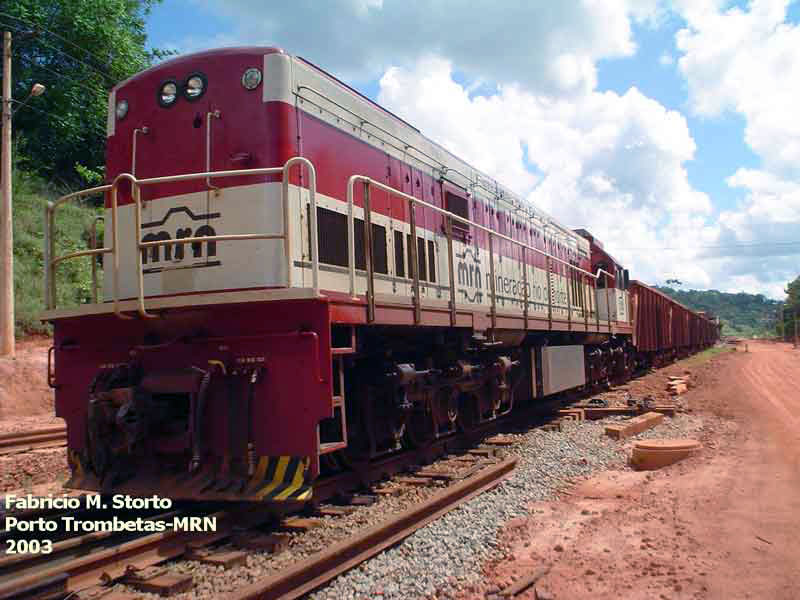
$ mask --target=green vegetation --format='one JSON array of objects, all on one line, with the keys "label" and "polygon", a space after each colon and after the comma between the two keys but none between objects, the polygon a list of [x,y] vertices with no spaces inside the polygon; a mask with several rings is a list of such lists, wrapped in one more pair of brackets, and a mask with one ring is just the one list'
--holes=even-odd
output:
[{"label": "green vegetation", "polygon": [[[11,30],[14,40],[12,97],[19,101],[25,100],[34,82],[45,84],[47,92],[33,100],[13,117],[19,153],[17,162],[22,170],[36,172],[62,184],[82,184],[83,180],[103,173],[104,147],[109,90],[117,83],[150,65],[153,59],[167,53],[146,50],[145,19],[155,0],[0,0],[0,30]],[[25,37],[31,30],[37,34]]]},{"label": "green vegetation", "polygon": [[735,348],[725,345],[721,346],[715,346],[707,349],[684,360],[681,364],[682,364],[688,367],[694,367],[706,362],[719,355],[733,351]]},{"label": "green vegetation", "polygon": [[[785,291],[787,296],[784,302],[783,319],[783,323],[779,322],[776,325],[776,332],[778,336],[788,340],[793,338],[795,332],[794,329],[795,325],[792,321],[795,317],[800,321],[800,276],[794,280],[789,282]],[[800,323],[798,321],[798,332],[800,332]]]},{"label": "green vegetation", "polygon": [[[56,199],[59,194],[46,184],[42,178],[17,170],[14,177],[14,237],[16,330],[18,335],[47,332],[47,327],[37,319],[44,307],[43,292],[44,273],[43,269],[44,237],[43,231],[44,211],[47,201]],[[75,203],[62,206],[58,211],[55,230],[56,254],[60,255],[87,248],[89,227],[100,210],[90,205]],[[58,302],[60,306],[68,306],[87,301],[91,298],[91,263],[88,257],[66,261],[58,267]]]},{"label": "green vegetation", "polygon": [[657,289],[673,298],[677,301],[694,310],[705,311],[719,317],[723,325],[722,334],[730,336],[747,337],[754,337],[773,336],[779,310],[780,302],[766,298],[762,294],[732,293],[726,293],[713,290],[678,290],[668,287],[657,287]]},{"label": "green vegetation", "polygon": [[[154,60],[170,53],[146,48],[145,19],[152,6],[160,0],[0,0],[0,31],[10,30],[13,36],[12,95],[15,101],[13,136],[15,166],[13,184],[16,327],[18,334],[45,332],[47,328],[37,320],[43,306],[44,209],[47,202],[73,190],[101,183],[104,176],[105,135],[109,92],[114,85],[149,66]],[[92,200],[64,206],[58,209],[55,235],[57,255],[85,249],[88,241],[88,228],[101,210]],[[88,257],[63,262],[58,268],[58,302],[61,307],[84,302],[91,298],[91,263]],[[45,84],[46,92],[21,107],[34,83]]]}]

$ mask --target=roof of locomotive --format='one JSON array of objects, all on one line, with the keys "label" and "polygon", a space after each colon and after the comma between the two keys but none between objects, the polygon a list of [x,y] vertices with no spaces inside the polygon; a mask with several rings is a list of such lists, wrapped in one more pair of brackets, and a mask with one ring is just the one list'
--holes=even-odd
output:
[{"label": "roof of locomotive", "polygon": [[[514,194],[511,190],[457,156],[437,142],[431,139],[414,126],[320,67],[300,56],[290,54],[281,48],[272,46],[234,46],[207,50],[181,55],[158,63],[115,85],[112,91],[139,80],[149,77],[154,71],[169,67],[180,67],[185,64],[204,58],[248,54],[258,55],[283,54],[312,68],[326,78],[340,86],[407,128],[456,162],[463,164],[481,178],[491,181],[502,194],[497,200],[508,204],[510,209],[517,209],[513,201],[528,207],[537,214],[547,218],[547,222],[576,243],[579,247],[588,240],[562,224],[538,207]],[[584,246],[583,251],[590,252],[589,248]]]},{"label": "roof of locomotive", "polygon": [[586,252],[590,251],[588,241],[571,229],[565,226],[539,208],[520,198],[508,188],[474,167],[437,142],[430,138],[413,125],[393,113],[381,105],[373,101],[333,75],[302,57],[292,55],[292,58],[312,68],[324,76],[370,104],[394,119],[443,153],[447,155],[453,160],[466,166],[482,178],[491,181],[502,194],[499,200],[508,204],[511,209],[517,208],[512,203],[508,202],[509,198],[529,207],[541,216],[545,216],[549,224],[559,229],[563,235],[564,234],[576,242],[579,247],[583,243],[587,244],[583,248]]},{"label": "roof of locomotive", "polygon": [[217,57],[231,55],[253,54],[262,56],[268,54],[289,54],[279,47],[261,46],[234,46],[215,49],[211,49],[180,55],[157,63],[142,71],[141,71],[130,77],[117,83],[112,89],[116,90],[128,84],[147,77],[153,72],[168,67],[179,67],[186,63],[192,62],[207,57]]}]

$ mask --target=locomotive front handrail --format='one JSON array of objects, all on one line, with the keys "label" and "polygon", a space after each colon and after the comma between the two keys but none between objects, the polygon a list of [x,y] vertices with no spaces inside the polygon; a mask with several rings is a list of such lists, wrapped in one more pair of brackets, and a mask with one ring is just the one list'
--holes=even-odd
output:
[{"label": "locomotive front handrail", "polygon": [[[292,157],[279,167],[214,171],[139,179],[128,173],[119,174],[111,184],[68,194],[47,205],[45,215],[45,304],[48,309],[56,308],[56,291],[55,268],[60,262],[81,256],[112,255],[113,298],[114,312],[119,318],[131,318],[120,311],[118,228],[118,186],[123,181],[131,182],[132,196],[135,206],[135,225],[137,265],[137,311],[142,318],[152,318],[156,316],[147,312],[144,302],[144,285],[142,267],[142,251],[147,248],[199,242],[235,241],[263,239],[283,239],[286,262],[286,287],[291,287],[291,269],[289,213],[289,169],[296,165],[305,166],[309,172],[309,198],[311,205],[312,249],[312,282],[314,294],[319,294],[318,237],[316,223],[316,172],[312,163],[304,157]],[[192,180],[239,176],[275,175],[280,173],[282,178],[283,232],[279,234],[233,234],[184,238],[169,240],[141,241],[141,186]],[[61,256],[55,256],[54,230],[55,210],[66,201],[81,197],[110,191],[111,198],[112,244],[108,246],[69,253]]]},{"label": "locomotive front handrail", "polygon": [[[574,272],[593,279],[596,287],[600,275],[615,277],[599,267],[596,274],[583,269],[540,249],[510,237],[394,188],[364,175],[356,175],[349,177],[347,188],[348,220],[348,262],[350,293],[352,297],[356,297],[355,279],[356,275],[355,258],[355,244],[354,187],[357,182],[364,183],[365,191],[371,186],[408,201],[410,209],[410,222],[412,241],[410,248],[412,264],[410,266],[414,296],[415,322],[419,322],[419,286],[418,259],[416,255],[416,229],[414,205],[418,205],[431,210],[445,217],[448,223],[455,221],[487,233],[489,238],[491,303],[492,326],[495,326],[496,319],[493,241],[494,237],[521,247],[524,253],[529,250],[545,257],[548,264],[547,273],[548,295],[548,319],[552,324],[552,294],[550,276],[550,262],[554,261],[563,265]],[[573,309],[569,297],[570,289],[569,278],[567,278],[568,318],[571,323]],[[454,296],[454,282],[451,276],[451,304]],[[595,306],[595,314],[598,321],[597,326],[599,331],[599,307]],[[609,329],[611,321],[609,306],[607,318]],[[365,255],[369,255],[370,249],[365,248]],[[585,306],[581,310],[585,313],[589,308]],[[608,288],[606,284],[607,305],[608,303]],[[374,301],[368,297],[368,303]],[[455,310],[451,306],[451,315]],[[451,254],[450,242],[448,248]],[[369,210],[367,205],[364,210]]]},{"label": "locomotive front handrail", "polygon": [[[74,199],[106,192],[112,190],[113,185],[109,184],[67,194],[54,201],[48,201],[45,206],[44,235],[45,305],[49,310],[56,307],[56,291],[55,268],[60,261],[82,256],[92,256],[115,252],[116,243],[116,230],[113,237],[114,243],[111,247],[95,248],[83,251],[74,252],[60,257],[55,257],[55,242],[54,238],[55,222],[55,212],[57,208],[66,202]],[[115,196],[112,203],[112,222],[116,223],[117,208]]]}]

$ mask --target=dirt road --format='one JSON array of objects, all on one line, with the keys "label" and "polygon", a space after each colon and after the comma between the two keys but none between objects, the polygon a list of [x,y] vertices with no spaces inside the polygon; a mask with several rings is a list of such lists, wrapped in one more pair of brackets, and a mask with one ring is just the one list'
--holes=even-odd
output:
[{"label": "dirt road", "polygon": [[[700,375],[703,385],[687,394],[692,410],[705,418],[702,455],[652,473],[627,471],[607,472],[568,490],[562,500],[532,505],[531,517],[509,524],[506,538],[514,558],[487,566],[487,575],[502,588],[513,578],[545,564],[553,567],[538,587],[558,599],[716,599],[799,600],[800,592],[800,352],[783,343],[748,342],[749,351],[726,354],[714,360]],[[532,589],[519,598],[535,598]]]}]

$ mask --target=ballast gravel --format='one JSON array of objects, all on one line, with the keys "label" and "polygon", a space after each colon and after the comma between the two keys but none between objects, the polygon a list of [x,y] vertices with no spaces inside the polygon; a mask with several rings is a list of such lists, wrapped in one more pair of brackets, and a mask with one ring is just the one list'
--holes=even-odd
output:
[{"label": "ballast gravel", "polygon": [[[645,437],[693,437],[702,432],[704,422],[697,416],[679,414],[653,429],[620,443],[605,436],[603,427],[612,420],[563,423],[562,431],[547,432],[537,429],[520,434],[508,434],[515,442],[502,450],[519,458],[511,476],[493,490],[478,496],[413,534],[397,545],[342,575],[310,596],[314,600],[332,600],[449,598],[482,579],[482,566],[488,558],[504,558],[504,549],[498,541],[498,534],[505,523],[514,518],[527,515],[529,504],[554,497],[559,489],[598,471],[626,468],[631,441]],[[372,506],[360,507],[346,517],[322,517],[323,526],[301,533],[291,534],[290,548],[278,555],[256,552],[248,554],[246,566],[226,570],[192,561],[180,560],[167,565],[170,572],[191,574],[195,582],[192,591],[172,597],[180,599],[218,598],[280,570],[403,510],[437,492],[439,487],[411,487],[398,496],[383,496]],[[140,594],[146,598],[159,596]],[[116,586],[121,592],[125,586]]]},{"label": "ballast gravel", "polygon": [[[536,430],[518,436],[515,444],[506,449],[520,459],[512,476],[493,490],[477,497],[410,536],[400,544],[341,576],[311,596],[315,600],[355,600],[364,598],[401,599],[434,597],[447,598],[482,578],[481,566],[488,557],[503,558],[503,550],[496,539],[499,531],[508,520],[528,514],[528,507],[531,503],[552,498],[560,487],[601,470],[626,468],[628,452],[626,447],[604,435],[605,420],[571,424],[567,422],[561,432],[547,432]],[[636,437],[692,437],[702,429],[702,420],[698,417],[680,414],[673,418],[666,418],[662,424]]]}]

